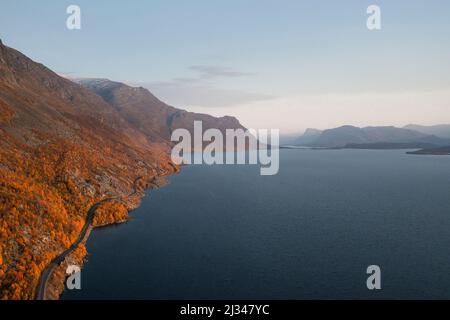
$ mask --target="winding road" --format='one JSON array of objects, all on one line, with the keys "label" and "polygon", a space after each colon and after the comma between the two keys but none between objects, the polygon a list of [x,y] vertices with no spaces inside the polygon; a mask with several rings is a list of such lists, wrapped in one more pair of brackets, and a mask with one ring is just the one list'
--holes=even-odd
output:
[{"label": "winding road", "polygon": [[54,269],[64,261],[66,257],[74,251],[83,241],[91,225],[97,208],[102,204],[106,202],[118,199],[131,197],[137,193],[137,182],[143,177],[139,177],[134,180],[132,193],[124,197],[113,197],[104,199],[92,205],[88,211],[85,224],[82,229],[79,236],[75,242],[66,250],[53,259],[42,272],[40,278],[36,294],[36,300],[45,300],[45,294],[48,280]]}]

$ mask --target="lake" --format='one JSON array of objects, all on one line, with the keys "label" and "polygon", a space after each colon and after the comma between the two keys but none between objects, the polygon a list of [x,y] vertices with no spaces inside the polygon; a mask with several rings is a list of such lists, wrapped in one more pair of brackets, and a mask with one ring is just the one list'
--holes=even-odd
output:
[{"label": "lake", "polygon": [[[381,299],[450,298],[450,157],[406,155],[404,150],[280,150],[280,172],[274,176],[261,176],[257,165],[187,166],[178,174],[170,177],[170,184],[149,192],[138,209],[130,213],[131,220],[125,224],[94,230],[87,244],[89,256],[82,272],[82,290],[65,291],[61,299],[349,299],[356,298]],[[381,290],[369,291],[366,286],[368,265],[378,265],[381,269]]]}]

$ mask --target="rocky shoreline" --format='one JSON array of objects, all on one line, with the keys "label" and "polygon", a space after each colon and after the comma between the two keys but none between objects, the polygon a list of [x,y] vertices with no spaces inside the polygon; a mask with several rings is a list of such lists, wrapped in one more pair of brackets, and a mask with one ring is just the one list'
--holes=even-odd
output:
[{"label": "rocky shoreline", "polygon": [[[77,265],[82,269],[88,254],[86,247],[86,244],[92,231],[97,228],[101,228],[124,223],[128,221],[128,215],[127,218],[100,224],[90,225],[83,239],[76,249],[65,258],[64,261],[52,270],[45,287],[43,299],[46,300],[59,300],[59,299],[65,288],[65,282],[67,278],[66,272],[68,265]],[[179,172],[179,168],[174,166],[173,167],[173,172],[167,172],[159,176],[152,177],[140,188],[136,186],[133,186],[134,190],[130,195],[124,195],[120,200],[126,205],[128,213],[136,209],[140,206],[140,202],[146,191],[158,188],[168,183],[167,176]],[[135,181],[136,184],[139,181]]]}]

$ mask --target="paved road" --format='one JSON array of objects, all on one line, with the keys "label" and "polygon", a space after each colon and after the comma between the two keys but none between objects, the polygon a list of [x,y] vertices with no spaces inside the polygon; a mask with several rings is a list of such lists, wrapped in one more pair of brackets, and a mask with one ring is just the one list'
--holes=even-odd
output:
[{"label": "paved road", "polygon": [[[83,240],[92,223],[96,210],[100,205],[106,202],[118,199],[120,198],[118,197],[104,199],[92,205],[88,211],[85,224],[83,227],[77,240],[66,250],[53,259],[50,263],[43,271],[41,274],[39,282],[37,289],[36,298],[38,300],[44,300],[45,296],[46,288],[49,277],[52,273],[54,269],[64,261],[66,257],[74,251]],[[125,197],[129,197],[137,193],[137,188],[136,184],[141,177],[137,177],[133,183],[133,188],[132,193]]]}]

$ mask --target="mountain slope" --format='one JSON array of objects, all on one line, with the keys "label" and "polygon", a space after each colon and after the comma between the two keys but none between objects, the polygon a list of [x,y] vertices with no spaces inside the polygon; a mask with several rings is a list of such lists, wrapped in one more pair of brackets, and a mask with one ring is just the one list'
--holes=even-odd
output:
[{"label": "mountain slope", "polygon": [[203,114],[194,113],[172,107],[161,101],[146,89],[141,87],[138,88],[105,79],[79,79],[75,81],[99,95],[108,103],[113,106],[118,113],[131,124],[145,134],[151,141],[164,142],[170,141],[170,136],[173,130],[180,128],[186,128],[193,134],[193,129],[194,121],[202,121],[203,129],[216,128],[223,132],[227,129],[244,129],[237,119],[229,116],[218,118]]},{"label": "mountain slope", "polygon": [[317,129],[309,128],[307,129],[306,129],[303,135],[295,140],[293,144],[296,145],[303,146],[307,146],[312,144],[319,138],[322,133],[322,131]]},{"label": "mountain slope", "polygon": [[[64,251],[76,240],[85,222],[88,209],[102,199],[121,197],[129,194],[137,177],[142,186],[151,184],[154,179],[177,171],[170,159],[170,132],[175,128],[192,125],[194,119],[204,120],[207,125],[224,129],[241,127],[237,120],[229,117],[219,118],[189,113],[166,105],[160,101],[147,90],[109,81],[98,81],[89,88],[59,76],[41,64],[35,62],[19,52],[0,43],[0,299],[33,299],[41,271],[55,256]],[[135,197],[125,200],[120,205],[130,209],[138,205],[140,191]],[[114,221],[114,217],[101,217],[106,221]],[[105,207],[104,212],[116,212]]]},{"label": "mountain slope", "polygon": [[144,134],[124,120],[118,112],[97,95],[81,86],[59,76],[41,64],[35,62],[13,49],[0,43],[0,263],[0,297],[4,299],[31,299],[41,271],[50,260],[73,242],[84,223],[87,208],[95,202],[107,196],[119,196],[128,192],[134,179],[138,176],[143,176],[148,180],[155,176],[173,172],[176,168],[171,165],[167,147],[150,141]]}]

